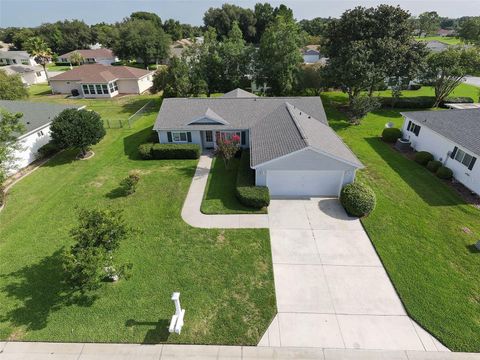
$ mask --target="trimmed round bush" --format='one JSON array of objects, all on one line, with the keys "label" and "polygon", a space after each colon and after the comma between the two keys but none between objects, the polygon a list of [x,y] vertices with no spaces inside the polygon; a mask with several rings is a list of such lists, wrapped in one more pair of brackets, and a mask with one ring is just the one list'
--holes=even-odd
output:
[{"label": "trimmed round bush", "polygon": [[269,191],[267,187],[257,186],[236,186],[236,195],[238,199],[243,205],[254,208],[259,209],[263,208],[268,206],[270,202],[270,198]]},{"label": "trimmed round bush", "polygon": [[438,169],[442,166],[442,163],[440,161],[432,160],[427,163],[427,169],[434,173],[436,173]]},{"label": "trimmed round bush", "polygon": [[138,150],[139,153],[141,158],[145,160],[149,160],[152,159],[152,151],[153,143],[146,143],[139,145]]},{"label": "trimmed round bush", "polygon": [[434,160],[434,158],[432,154],[426,151],[420,151],[415,154],[415,161],[420,164],[424,166],[425,166],[429,163],[427,162]]},{"label": "trimmed round bush", "polygon": [[340,200],[343,206],[349,215],[358,217],[362,217],[366,216],[372,212],[375,207],[376,203],[376,197],[374,191],[368,186],[360,182],[354,182],[356,183],[348,184],[342,188],[340,196]]},{"label": "trimmed round bush", "polygon": [[397,140],[398,139],[402,137],[402,133],[400,129],[396,128],[385,128],[382,133],[382,139],[386,142],[391,143],[395,143]]},{"label": "trimmed round bush", "polygon": [[436,172],[437,177],[447,180],[451,179],[453,177],[453,173],[451,169],[447,167],[443,166],[440,166]]}]

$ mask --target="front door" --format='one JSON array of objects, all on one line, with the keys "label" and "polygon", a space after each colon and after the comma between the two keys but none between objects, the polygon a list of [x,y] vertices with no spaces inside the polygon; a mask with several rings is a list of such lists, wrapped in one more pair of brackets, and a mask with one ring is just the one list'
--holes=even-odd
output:
[{"label": "front door", "polygon": [[203,131],[203,134],[204,148],[208,149],[213,148],[214,148],[213,133],[212,131]]}]

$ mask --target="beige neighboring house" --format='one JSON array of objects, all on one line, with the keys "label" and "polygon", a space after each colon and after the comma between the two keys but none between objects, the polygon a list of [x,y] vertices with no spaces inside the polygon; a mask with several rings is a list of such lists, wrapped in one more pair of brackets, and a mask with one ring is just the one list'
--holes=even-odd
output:
[{"label": "beige neighboring house", "polygon": [[33,57],[32,57],[25,51],[6,51],[0,48],[0,65],[15,65],[20,64],[25,65],[29,65],[33,66],[38,65]]},{"label": "beige neighboring house", "polygon": [[112,50],[104,48],[99,48],[95,49],[82,49],[76,50],[63,54],[58,57],[58,63],[70,63],[70,59],[71,55],[77,52],[81,54],[84,59],[84,64],[92,64],[96,63],[106,65],[110,65],[113,63],[118,61],[118,58],[114,54]]},{"label": "beige neighboring house", "polygon": [[95,64],[78,66],[71,70],[50,78],[50,84],[53,93],[78,95],[87,98],[109,98],[122,94],[140,94],[148,90],[153,84],[153,77],[154,71],[146,70],[132,67]]},{"label": "beige neighboring house", "polygon": [[21,78],[23,83],[28,86],[39,83],[43,83],[47,82],[47,78],[45,72],[41,66],[37,65],[38,66],[24,65],[9,65],[0,67],[0,70],[4,71],[8,75],[14,75],[18,74]]}]

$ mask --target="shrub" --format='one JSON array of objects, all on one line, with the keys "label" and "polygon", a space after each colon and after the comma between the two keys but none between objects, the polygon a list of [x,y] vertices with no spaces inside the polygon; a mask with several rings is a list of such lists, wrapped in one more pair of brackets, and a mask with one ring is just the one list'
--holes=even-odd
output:
[{"label": "shrub", "polygon": [[236,196],[241,203],[246,206],[258,209],[269,206],[270,198],[268,187],[259,186],[255,186],[255,171],[249,167],[250,161],[249,150],[242,151],[242,152],[238,169],[236,187]]},{"label": "shrub", "polygon": [[424,166],[425,166],[429,163],[427,162],[434,160],[434,158],[432,154],[426,151],[420,151],[415,154],[415,161],[420,164]]},{"label": "shrub", "polygon": [[347,114],[351,123],[355,124],[359,124],[362,119],[370,112],[378,109],[381,105],[377,98],[364,95],[360,95],[350,100],[349,106]]},{"label": "shrub", "polygon": [[141,158],[145,160],[149,160],[152,159],[152,148],[154,144],[152,143],[145,143],[140,145],[139,144],[138,151],[139,153]]},{"label": "shrub", "polygon": [[470,97],[446,97],[441,103],[441,107],[446,107],[445,104],[449,103],[453,104],[466,103],[474,103],[474,100]]},{"label": "shrub", "polygon": [[58,146],[52,142],[49,142],[38,149],[37,151],[40,157],[43,158],[51,156],[58,152],[60,150]]},{"label": "shrub", "polygon": [[135,193],[137,185],[140,179],[140,174],[137,172],[131,172],[129,175],[120,182],[120,187],[122,188],[125,195],[130,195],[134,193]]},{"label": "shrub", "polygon": [[341,191],[340,200],[343,206],[349,215],[360,217],[366,216],[372,212],[375,207],[376,203],[376,198],[375,194],[371,188],[364,184],[359,182],[358,182],[345,185]]},{"label": "shrub", "polygon": [[453,173],[451,169],[447,167],[443,166],[440,166],[436,172],[437,177],[447,180],[451,179],[453,177]]},{"label": "shrub", "polygon": [[438,169],[442,166],[442,163],[440,161],[432,160],[427,163],[427,169],[434,173],[436,173]]},{"label": "shrub", "polygon": [[151,153],[153,159],[198,159],[201,153],[201,149],[199,145],[195,144],[153,144]]},{"label": "shrub", "polygon": [[379,98],[382,108],[400,108],[419,109],[430,108],[434,106],[435,100],[435,96],[420,96],[416,97],[402,97],[395,99],[388,97],[383,97]]},{"label": "shrub", "polygon": [[385,142],[394,143],[400,138],[402,137],[402,133],[400,129],[396,128],[385,128],[382,133],[382,138]]},{"label": "shrub", "polygon": [[422,86],[423,85],[417,84],[411,84],[409,87],[410,90],[419,90]]}]

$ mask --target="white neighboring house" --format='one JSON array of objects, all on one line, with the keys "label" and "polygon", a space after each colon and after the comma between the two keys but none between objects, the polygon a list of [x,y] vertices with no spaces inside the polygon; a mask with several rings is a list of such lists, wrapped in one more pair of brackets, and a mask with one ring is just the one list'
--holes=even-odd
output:
[{"label": "white neighboring house", "polygon": [[236,89],[218,98],[170,98],[164,99],[153,129],[158,132],[160,143],[195,143],[206,149],[215,148],[218,138],[230,139],[235,135],[239,136],[241,147],[250,149],[250,166],[255,172],[256,186],[268,186],[271,196],[338,196],[343,186],[354,181],[356,170],[364,166],[329,126],[320,97],[260,97],[240,89]]},{"label": "white neighboring house", "polygon": [[0,50],[0,65],[17,65],[17,64],[34,66],[38,65],[33,57],[32,57],[25,51],[4,51]]},{"label": "white neighboring house", "polygon": [[71,55],[76,52],[80,53],[84,59],[84,64],[94,64],[96,63],[106,65],[110,65],[120,60],[114,54],[112,50],[104,48],[96,48],[94,49],[82,49],[76,50],[63,54],[58,57],[58,63],[64,63],[69,64]]},{"label": "white neighboring house", "polygon": [[26,65],[10,65],[6,66],[0,67],[0,70],[4,72],[9,75],[14,75],[18,74],[21,78],[23,83],[28,86],[39,83],[43,83],[47,82],[47,78],[42,66],[36,65],[38,66]]},{"label": "white neighboring house", "polygon": [[21,149],[16,151],[14,155],[16,160],[9,175],[11,175],[18,170],[27,166],[37,158],[37,152],[40,147],[46,144],[50,141],[50,126],[53,119],[61,112],[66,109],[78,107],[49,103],[9,100],[0,100],[0,108],[12,113],[23,113],[21,121],[25,127],[25,132],[18,135],[18,140],[21,144]]},{"label": "white neighboring house", "polygon": [[409,139],[413,148],[418,151],[427,151],[433,154],[435,160],[441,161],[444,165],[452,170],[454,178],[475,193],[480,194],[480,161],[476,160],[480,157],[480,109],[469,109],[463,110],[424,111],[402,112],[405,120],[402,128],[403,138]]},{"label": "white neighboring house", "polygon": [[60,94],[77,94],[86,98],[110,98],[122,94],[140,94],[151,88],[153,84],[153,77],[154,71],[124,66],[116,66],[96,64],[83,65],[50,78],[50,83],[53,93]]}]

